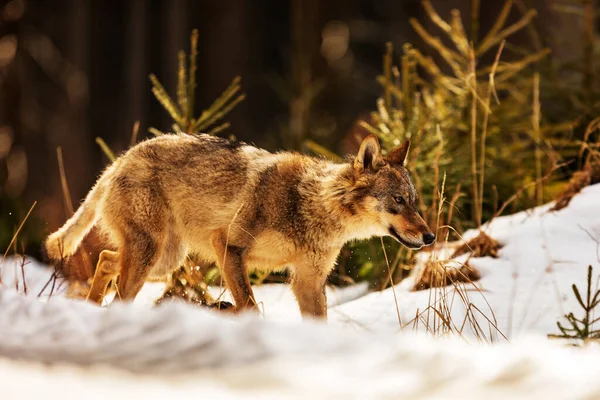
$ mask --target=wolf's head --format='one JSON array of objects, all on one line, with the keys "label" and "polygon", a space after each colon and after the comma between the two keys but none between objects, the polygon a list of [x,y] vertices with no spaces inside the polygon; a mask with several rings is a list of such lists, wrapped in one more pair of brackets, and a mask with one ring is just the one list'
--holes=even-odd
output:
[{"label": "wolf's head", "polygon": [[411,181],[409,173],[404,164],[411,143],[407,140],[384,157],[376,136],[371,135],[363,140],[358,153],[353,163],[354,183],[351,193],[355,203],[360,203],[361,213],[370,229],[379,234],[391,236],[406,247],[414,249],[433,244],[435,237],[417,211],[417,193]]}]

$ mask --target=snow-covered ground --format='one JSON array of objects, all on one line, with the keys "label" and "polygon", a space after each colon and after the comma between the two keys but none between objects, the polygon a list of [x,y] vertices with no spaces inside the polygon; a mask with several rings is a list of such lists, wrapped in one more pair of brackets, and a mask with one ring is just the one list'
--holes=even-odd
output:
[{"label": "snow-covered ground", "polygon": [[[23,289],[22,274],[26,277],[29,297],[0,294],[0,354],[10,358],[0,358],[0,385],[21,398],[38,393],[47,395],[50,388],[81,388],[69,392],[102,398],[135,391],[146,398],[202,396],[213,398],[242,397],[281,398],[469,398],[600,398],[600,349],[570,349],[545,339],[548,333],[558,333],[555,322],[568,312],[581,313],[570,286],[575,283],[584,291],[588,264],[594,266],[594,283],[600,274],[600,184],[583,189],[567,208],[549,214],[549,206],[495,219],[485,230],[503,245],[497,258],[470,259],[469,263],[481,272],[482,278],[475,286],[467,285],[459,292],[451,288],[412,292],[413,279],[381,292],[367,293],[365,286],[329,290],[329,325],[301,322],[297,305],[287,285],[265,285],[254,288],[256,297],[261,304],[262,317],[229,318],[182,304],[166,304],[153,311],[148,306],[163,291],[160,284],[147,284],[134,304],[103,309],[59,298],[45,304],[35,299],[49,277],[46,269],[32,261],[22,271],[19,260],[7,259],[0,267],[0,276],[6,287]],[[461,338],[434,339],[425,335],[436,324],[434,311],[424,312],[430,305],[440,310],[443,296],[451,307],[451,320],[461,326],[467,303],[477,323],[466,323]],[[181,363],[176,376],[152,376],[177,360]],[[491,347],[479,344],[472,326],[480,324],[486,340],[499,343]],[[62,361],[50,368],[32,364],[32,360]],[[220,360],[219,369],[206,369],[205,359]],[[51,312],[63,315],[56,324],[44,319]],[[105,338],[121,356],[102,349]],[[92,360],[104,363],[104,367],[80,367]],[[119,334],[108,334],[106,325],[120,326]],[[130,372],[118,372],[105,365],[117,366]],[[22,376],[38,384],[23,385]],[[141,340],[146,335],[158,335],[152,340]],[[71,396],[62,389],[60,398]],[[467,232],[466,237],[473,237],[478,232]]]},{"label": "snow-covered ground", "polygon": [[133,396],[146,399],[183,398],[266,398],[369,399],[374,398],[451,399],[595,399],[600,397],[600,350],[596,348],[581,350],[557,345],[535,337],[523,338],[512,344],[498,344],[493,346],[469,345],[455,338],[435,339],[421,335],[360,332],[313,322],[283,324],[247,316],[233,319],[202,311],[186,304],[170,303],[153,310],[145,307],[120,304],[104,309],[58,297],[47,304],[12,293],[0,293],[0,376],[2,399],[42,398],[81,399],[129,398]]}]

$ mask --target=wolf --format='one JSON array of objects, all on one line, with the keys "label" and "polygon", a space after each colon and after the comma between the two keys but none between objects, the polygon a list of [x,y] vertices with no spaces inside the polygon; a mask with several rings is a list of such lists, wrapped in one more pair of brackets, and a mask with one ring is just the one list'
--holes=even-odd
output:
[{"label": "wolf", "polygon": [[292,152],[272,153],[244,143],[202,134],[194,135],[180,134],[161,136],[141,142],[114,161],[102,174],[74,215],[44,242],[44,250],[50,260],[59,261],[74,254],[89,231],[95,226],[105,235],[108,249],[101,252],[88,297],[93,302],[101,303],[110,280],[117,276],[117,297],[123,300],[133,300],[147,279],[166,275],[179,266],[188,254],[196,254],[219,267],[234,300],[236,311],[258,308],[247,273],[254,270],[287,270],[292,277],[291,287],[303,316],[327,318],[325,285],[342,247],[346,242],[378,236],[390,236],[408,248],[415,249],[434,243],[435,237],[417,211],[417,194],[404,163],[411,143],[407,140],[384,156],[376,136],[372,135],[364,139],[356,156],[341,164]]}]

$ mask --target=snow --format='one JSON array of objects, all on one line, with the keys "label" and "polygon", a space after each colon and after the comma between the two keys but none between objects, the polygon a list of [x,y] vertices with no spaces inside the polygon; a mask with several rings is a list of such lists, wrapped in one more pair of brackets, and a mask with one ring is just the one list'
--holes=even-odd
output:
[{"label": "snow", "polygon": [[[165,287],[155,283],[145,285],[134,305],[116,305],[103,309],[59,297],[43,304],[36,297],[50,277],[50,271],[31,259],[22,270],[20,258],[7,258],[0,266],[0,277],[7,290],[0,290],[0,357],[0,381],[7,398],[47,397],[57,389],[61,398],[79,398],[84,390],[87,398],[126,397],[127,392],[148,398],[180,397],[241,398],[462,398],[600,398],[598,348],[573,349],[545,338],[548,333],[559,333],[555,322],[572,310],[577,316],[581,310],[570,288],[574,282],[584,292],[588,264],[594,266],[594,283],[600,279],[600,185],[586,187],[564,210],[549,212],[550,204],[513,215],[501,217],[484,226],[487,233],[502,244],[498,258],[469,259],[469,263],[480,271],[483,278],[474,285],[411,292],[415,276],[383,292],[367,293],[365,285],[328,290],[329,319],[327,325],[301,320],[298,308],[288,285],[264,285],[253,288],[261,309],[261,317],[247,316],[234,319],[185,304],[167,303],[153,310],[149,307]],[[438,308],[450,304],[452,319],[459,326],[468,314],[461,296],[465,296],[482,331],[474,331],[472,323],[452,328],[463,335],[433,338],[441,322],[427,306]],[[111,345],[114,350],[132,348],[128,357],[111,357],[103,347],[102,324],[118,323],[123,333],[140,339]],[[33,336],[34,328],[50,312],[68,313]],[[149,371],[140,371],[133,360],[140,351],[147,362],[154,360]],[[159,346],[142,338],[153,333],[163,335]],[[73,341],[89,343],[85,354],[77,354]],[[23,272],[27,282],[27,296],[9,294],[16,288],[23,293]],[[208,369],[204,361],[217,359],[220,363],[218,369]],[[21,315],[32,320],[14,324],[7,321]],[[97,354],[103,354],[104,363],[89,365]],[[441,248],[434,256],[443,259],[450,250]],[[25,332],[32,335],[25,342],[14,339]],[[162,367],[178,374],[155,375]],[[470,230],[463,236],[472,238],[479,232]],[[220,294],[219,288],[212,288],[215,298]],[[53,362],[48,367],[35,361]],[[220,299],[230,301],[228,292]],[[421,251],[423,259],[431,254]],[[167,338],[179,338],[171,344]],[[200,346],[210,339],[210,346]]]},{"label": "snow", "polygon": [[499,344],[494,346],[468,345],[456,338],[436,339],[421,335],[360,332],[310,321],[284,324],[258,319],[250,315],[228,318],[185,304],[173,302],[154,309],[128,304],[118,304],[104,309],[59,297],[46,303],[12,293],[0,293],[0,355],[0,373],[3,398],[82,398],[129,398],[134,395],[147,399],[163,398],[167,395],[178,398],[317,398],[338,399],[387,398],[502,399],[595,398],[600,394],[600,385],[598,381],[600,349],[590,348],[584,351],[533,338],[523,338],[512,344]]}]

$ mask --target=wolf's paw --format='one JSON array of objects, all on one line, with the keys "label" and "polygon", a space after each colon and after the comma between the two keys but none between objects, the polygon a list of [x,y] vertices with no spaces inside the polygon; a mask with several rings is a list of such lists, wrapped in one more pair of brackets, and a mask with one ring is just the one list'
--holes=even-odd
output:
[{"label": "wolf's paw", "polygon": [[217,301],[213,303],[208,305],[208,308],[213,310],[226,312],[229,313],[236,313],[236,308],[232,303],[225,301]]}]

